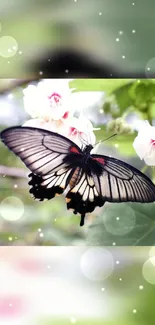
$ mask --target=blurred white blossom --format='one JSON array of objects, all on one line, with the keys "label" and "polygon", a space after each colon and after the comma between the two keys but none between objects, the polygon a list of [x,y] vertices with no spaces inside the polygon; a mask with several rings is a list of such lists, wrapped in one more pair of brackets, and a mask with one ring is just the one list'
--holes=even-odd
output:
[{"label": "blurred white blossom", "polygon": [[[26,112],[33,118],[25,122],[23,126],[29,126],[36,127],[44,129],[58,133],[67,137],[81,147],[83,145],[90,144],[94,145],[96,140],[92,123],[83,115],[83,111],[90,106],[94,105],[98,102],[100,102],[103,97],[103,92],[85,92],[71,93],[71,90],[69,88],[69,83],[70,79],[46,79],[39,82],[37,86],[29,85],[24,91],[24,105]],[[80,112],[79,118],[73,116],[74,111]]]},{"label": "blurred white blossom", "polygon": [[34,118],[36,119],[31,119],[27,121],[22,125],[25,127],[34,127],[43,129],[58,133],[63,135],[67,137],[69,134],[69,128],[68,123],[67,125],[63,119],[57,120],[53,120],[48,122],[43,119],[39,118]]},{"label": "blurred white blossom", "polygon": [[93,125],[89,120],[82,115],[81,114],[79,118],[73,117],[72,117],[67,120],[66,119],[66,124],[68,124],[69,128],[69,132],[68,137],[74,142],[81,147],[82,145],[84,146],[90,144],[94,145],[95,143],[96,138],[94,133],[93,130],[94,130]]},{"label": "blurred white blossom", "polygon": [[24,95],[23,99],[26,112],[33,118],[43,118],[47,122],[51,120],[58,120],[62,118],[67,118],[70,113],[71,115],[71,91],[69,88],[68,79],[45,79],[40,81],[37,86],[30,85],[23,90]]},{"label": "blurred white blossom", "polygon": [[133,146],[136,152],[142,161],[143,158],[144,160],[147,165],[154,166],[155,164],[155,127],[150,125],[148,121],[144,121],[139,125],[139,129],[138,134],[133,143]]},{"label": "blurred white blossom", "polygon": [[90,144],[94,145],[96,139],[95,135],[93,131],[94,129],[92,124],[89,120],[82,116],[78,117],[80,118],[72,117],[71,117],[65,120],[59,120],[55,121],[47,122],[42,119],[32,119],[25,122],[23,126],[25,127],[27,126],[40,128],[54,132],[58,133],[68,138],[74,142],[79,146]]}]

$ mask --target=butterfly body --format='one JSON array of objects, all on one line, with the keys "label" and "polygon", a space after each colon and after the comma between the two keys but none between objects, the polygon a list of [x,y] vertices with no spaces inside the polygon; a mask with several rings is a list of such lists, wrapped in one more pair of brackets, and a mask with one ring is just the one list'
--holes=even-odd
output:
[{"label": "butterfly body", "polygon": [[104,205],[106,201],[111,202],[134,202],[147,203],[155,201],[155,186],[149,178],[132,166],[126,163],[114,158],[102,155],[95,154],[91,154],[93,147],[92,145],[87,145],[82,149],[78,147],[75,143],[63,136],[54,132],[31,127],[12,127],[1,132],[0,138],[6,146],[18,156],[31,171],[29,177],[30,193],[37,199],[41,201],[45,199],[51,199],[66,192],[66,201],[68,209],[73,209],[74,214],[80,213],[81,217],[80,225],[84,225],[84,220],[86,213],[91,212],[98,206],[100,207]]},{"label": "butterfly body", "polygon": [[81,150],[78,152],[76,152],[72,151],[72,147],[71,146],[69,154],[65,156],[64,162],[66,163],[73,168],[77,168],[78,167],[85,171],[90,177],[93,171],[93,173],[101,174],[103,170],[104,160],[103,158],[96,158],[95,155],[91,155],[91,151],[93,148],[93,146],[91,145],[86,145],[83,150]]}]

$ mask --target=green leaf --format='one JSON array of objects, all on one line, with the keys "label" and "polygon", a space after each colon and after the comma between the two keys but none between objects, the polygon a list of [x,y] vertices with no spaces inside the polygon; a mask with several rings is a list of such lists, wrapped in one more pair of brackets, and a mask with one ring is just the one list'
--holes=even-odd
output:
[{"label": "green leaf", "polygon": [[153,102],[155,101],[155,84],[153,81],[149,80],[141,80],[141,81],[137,83],[138,82],[133,83],[129,91],[129,94],[133,101],[134,106],[140,110],[141,111],[145,111],[148,109],[148,105]]},{"label": "green leaf", "polygon": [[155,244],[155,204],[153,203],[148,204],[134,203],[106,203],[106,204],[101,213],[96,219],[93,224],[88,230],[87,241],[87,245],[102,245],[109,246],[113,245],[120,246],[150,246]]},{"label": "green leaf", "polygon": [[135,109],[144,112],[148,110],[148,104],[153,102],[154,100],[155,102],[155,83],[151,80],[141,80],[137,82],[137,80],[133,81],[135,82],[130,82],[121,86],[121,87],[113,91],[114,96],[115,94],[116,102],[120,109],[120,113],[122,113],[129,107],[135,107]]},{"label": "green leaf", "polygon": [[155,102],[151,104],[150,104],[149,108],[149,112],[152,119],[155,118]]},{"label": "green leaf", "polygon": [[107,93],[108,95],[116,89],[131,82],[133,80],[131,79],[76,79],[70,82],[69,83],[70,88],[74,88],[76,89],[72,92],[85,91],[102,91]]},{"label": "green leaf", "polygon": [[115,95],[116,101],[120,109],[121,113],[125,111],[124,110],[133,105],[133,101],[131,97],[130,96],[129,91],[133,84],[134,83],[129,83],[124,85],[118,89],[117,89],[112,93]]}]

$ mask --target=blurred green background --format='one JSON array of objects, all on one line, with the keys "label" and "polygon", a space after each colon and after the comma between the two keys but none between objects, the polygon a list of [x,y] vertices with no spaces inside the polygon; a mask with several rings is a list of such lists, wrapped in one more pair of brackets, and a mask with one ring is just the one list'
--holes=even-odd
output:
[{"label": "blurred green background", "polygon": [[[134,1],[130,0],[108,0],[104,1],[100,0],[74,0],[32,1],[19,0],[6,2],[2,0],[0,4],[1,19],[0,58],[0,71],[1,77],[14,78],[31,78],[38,77],[41,70],[45,77],[50,70],[52,78],[52,73],[56,73],[55,67],[52,67],[52,57],[55,52],[65,50],[68,54],[72,51],[77,54],[86,55],[86,59],[83,59],[85,64],[90,60],[98,72],[98,76],[104,77],[104,74],[110,77],[116,69],[118,75],[125,76],[132,75],[136,76],[140,75],[148,77],[152,77],[155,72],[154,37],[154,0],[145,1],[139,0]],[[65,69],[69,68],[64,66],[60,72],[65,76]],[[12,37],[14,39],[5,39],[4,36]],[[66,65],[70,63],[65,58]],[[78,71],[78,68],[74,76],[75,78]],[[61,59],[58,64],[61,65]],[[91,71],[91,63],[89,68]]]},{"label": "blurred green background", "polygon": [[[41,203],[33,200],[29,194],[28,179],[28,171],[21,161],[0,142],[0,172],[1,176],[0,189],[0,211],[1,215],[0,222],[0,245],[107,245],[111,246],[130,245],[154,245],[155,241],[155,204],[124,203],[118,204],[111,204],[107,203],[103,208],[96,208],[96,210],[87,216],[86,223],[84,227],[79,226],[80,217],[67,211],[65,201],[63,196],[57,197],[50,201]],[[75,96],[83,91],[88,91],[87,94],[89,100],[89,91],[103,91],[103,97],[101,102],[85,107],[84,114],[91,120],[95,127],[102,128],[96,132],[97,141],[102,140],[116,132],[120,133],[117,136],[99,145],[96,152],[113,156],[127,162],[143,171],[155,182],[155,173],[154,168],[148,167],[139,158],[133,148],[133,141],[137,134],[135,127],[139,121],[146,119],[152,124],[154,123],[155,111],[155,79],[144,80],[120,79],[77,79],[70,81],[70,87],[74,89]],[[27,81],[19,80],[1,79],[0,86],[1,97],[0,100],[0,119],[1,129],[10,126],[17,125],[21,125],[30,118],[24,110],[23,103],[23,89],[28,85]],[[76,97],[76,108],[78,105],[78,97]]]},{"label": "blurred green background", "polygon": [[153,325],[155,316],[154,304],[155,280],[155,266],[154,259],[155,251],[150,247],[59,247],[0,247],[0,254],[1,258],[0,267],[1,284],[0,301],[0,323],[10,325],[14,324],[27,325],[39,325],[78,324],[83,325],[94,324],[105,325],[103,324],[114,325],[118,324],[125,325]]}]

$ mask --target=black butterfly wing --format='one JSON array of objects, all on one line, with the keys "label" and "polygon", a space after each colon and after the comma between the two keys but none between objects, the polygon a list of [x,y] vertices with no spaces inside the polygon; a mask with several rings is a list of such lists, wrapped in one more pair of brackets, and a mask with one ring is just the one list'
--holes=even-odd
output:
[{"label": "black butterfly wing", "polygon": [[29,127],[13,127],[2,131],[0,136],[3,143],[21,159],[24,163],[32,172],[29,176],[31,179],[29,183],[32,187],[29,192],[34,195],[34,197],[38,199],[43,200],[44,198],[49,199],[53,197],[57,194],[61,194],[67,186],[69,181],[70,175],[72,173],[72,169],[69,164],[65,160],[66,155],[74,153],[74,152],[81,153],[81,149],[74,143],[70,140],[59,134],[49,131],[37,128]]},{"label": "black butterfly wing", "polygon": [[101,208],[105,202],[105,201],[96,189],[94,180],[92,176],[87,174],[89,173],[85,169],[85,171],[81,168],[77,167],[74,171],[69,183],[70,187],[70,191],[67,193],[66,198],[67,208],[69,209],[73,209],[73,213],[75,214],[80,213],[81,215],[81,219],[80,226],[84,226],[84,222],[85,214],[94,210],[96,206],[100,206]]},{"label": "black butterfly wing", "polygon": [[138,170],[128,164],[121,161],[117,159],[105,156],[99,155],[91,155],[88,164],[87,169],[84,170],[77,168],[71,179],[76,178],[75,183],[67,194],[66,198],[67,204],[68,209],[73,209],[74,214],[79,213],[81,214],[81,221],[80,225],[82,226],[84,223],[85,214],[94,210],[96,206],[102,207],[106,201],[113,202],[127,202],[127,201],[144,203],[151,202],[155,202],[155,186],[149,178]]},{"label": "black butterfly wing", "polygon": [[84,167],[82,160],[82,151],[75,143],[61,135],[56,133],[41,129],[29,127],[15,127],[4,130],[1,134],[1,138],[4,144],[18,156],[32,172],[29,176],[31,179],[29,183],[31,187],[30,192],[36,198],[40,200],[49,199],[53,198],[57,194],[61,194],[69,184],[70,189],[66,196],[67,208],[72,209],[74,213],[81,213],[81,221],[80,225],[84,225],[84,217],[87,212],[92,212],[96,206],[103,206],[106,201],[113,202],[124,202],[129,201],[145,203],[144,202],[155,202],[155,186],[148,177],[143,174],[135,168],[117,159],[101,155],[91,155]]},{"label": "black butterfly wing", "polygon": [[126,201],[136,202],[147,203],[155,201],[155,186],[149,178],[137,169],[126,163],[114,158],[101,155],[91,155],[92,160],[96,163],[96,173],[94,168],[93,177],[95,186],[99,194],[105,201],[114,202],[128,202]]}]

